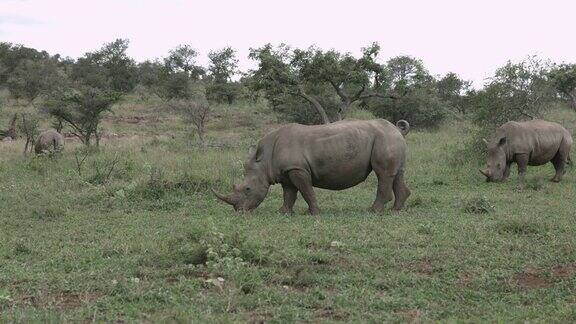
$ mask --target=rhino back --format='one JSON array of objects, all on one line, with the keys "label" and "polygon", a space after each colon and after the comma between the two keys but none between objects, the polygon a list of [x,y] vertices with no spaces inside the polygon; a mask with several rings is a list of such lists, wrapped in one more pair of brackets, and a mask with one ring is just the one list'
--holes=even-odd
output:
[{"label": "rhino back", "polygon": [[373,120],[369,121],[345,121],[324,125],[308,126],[293,124],[279,132],[273,156],[274,168],[283,173],[292,169],[303,169],[310,173],[315,186],[330,189],[344,189],[355,185],[365,180],[371,170],[371,157],[374,143],[377,137],[386,142],[385,148],[389,155],[404,161],[406,148],[405,141],[398,129],[392,124],[384,120]]},{"label": "rhino back", "polygon": [[510,154],[530,154],[530,165],[539,165],[547,163],[555,156],[559,149],[562,142],[567,136],[570,137],[569,132],[563,127],[556,123],[540,120],[532,120],[524,122],[511,122],[507,123],[502,126],[503,133],[509,141],[509,148]]},{"label": "rhino back", "polygon": [[64,144],[64,140],[61,134],[54,130],[49,130],[41,133],[38,137],[36,141],[35,148],[35,152],[38,154],[50,149],[56,149],[61,148]]}]

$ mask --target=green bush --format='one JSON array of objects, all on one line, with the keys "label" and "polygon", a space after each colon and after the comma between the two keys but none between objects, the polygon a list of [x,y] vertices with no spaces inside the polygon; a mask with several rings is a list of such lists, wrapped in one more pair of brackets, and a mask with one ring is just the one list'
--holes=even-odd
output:
[{"label": "green bush", "polygon": [[402,97],[395,99],[384,99],[374,100],[369,104],[369,108],[375,116],[386,119],[393,122],[403,119],[408,121],[413,128],[424,128],[437,127],[446,118],[447,110],[444,103],[434,95],[423,89],[418,89]]},{"label": "green bush", "polygon": [[478,197],[473,197],[466,200],[463,204],[463,210],[467,213],[477,214],[481,214],[490,213],[495,211],[495,206],[493,206],[491,202],[484,196]]},{"label": "green bush", "polygon": [[[272,103],[272,110],[278,113],[282,116],[282,122],[294,122],[307,125],[321,124],[322,121],[319,115],[309,102],[298,97],[291,96],[287,96],[277,103]],[[329,96],[316,96],[316,98],[324,108],[330,120],[334,120],[338,111],[339,105],[337,98]]]}]

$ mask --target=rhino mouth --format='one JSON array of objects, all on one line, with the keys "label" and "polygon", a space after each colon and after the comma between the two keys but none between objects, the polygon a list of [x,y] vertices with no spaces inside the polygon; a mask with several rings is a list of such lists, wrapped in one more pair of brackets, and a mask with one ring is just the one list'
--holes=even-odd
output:
[{"label": "rhino mouth", "polygon": [[482,175],[485,176],[486,180],[486,182],[502,182],[503,180],[503,178],[501,177],[496,177],[492,175],[489,171],[485,170],[479,170]]}]

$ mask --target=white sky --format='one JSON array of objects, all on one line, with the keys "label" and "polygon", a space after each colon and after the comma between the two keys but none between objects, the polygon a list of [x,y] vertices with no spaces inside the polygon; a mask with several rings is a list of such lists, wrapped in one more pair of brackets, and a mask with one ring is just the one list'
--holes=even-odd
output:
[{"label": "white sky", "polygon": [[257,47],[269,42],[276,44],[283,42],[296,47],[307,47],[314,44],[326,49],[334,48],[344,52],[359,53],[360,48],[376,41],[382,45],[381,61],[393,56],[406,54],[422,59],[433,75],[453,71],[479,85],[509,59],[520,60],[532,54],[558,62],[576,62],[576,1],[550,0],[475,0],[410,0],[406,1],[336,0],[295,0],[285,1],[263,0],[223,0],[201,1],[167,0],[161,1],[139,0],[0,0],[0,41],[16,43],[66,56],[77,57],[117,38],[127,38],[131,41],[129,54],[139,61],[165,56],[168,50],[179,44],[190,44],[201,53],[200,63],[205,63],[208,50],[230,46],[238,51],[241,70],[254,66],[247,56],[249,47]]}]

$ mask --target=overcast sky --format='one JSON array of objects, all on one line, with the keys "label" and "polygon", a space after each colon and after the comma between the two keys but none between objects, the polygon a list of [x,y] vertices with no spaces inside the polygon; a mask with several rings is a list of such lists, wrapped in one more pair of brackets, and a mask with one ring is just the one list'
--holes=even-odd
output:
[{"label": "overcast sky", "polygon": [[376,41],[382,46],[381,60],[398,55],[409,55],[422,59],[432,74],[443,74],[452,71],[480,86],[494,71],[508,60],[520,60],[534,54],[560,62],[576,62],[576,1],[549,0],[545,1],[520,0],[421,0],[386,1],[352,0],[347,1],[303,0],[278,1],[268,0],[222,0],[200,1],[168,0],[159,1],[137,0],[0,0],[0,41],[17,43],[66,56],[77,57],[117,38],[130,38],[129,54],[139,61],[165,56],[168,50],[179,44],[190,44],[201,53],[200,63],[205,63],[208,50],[230,46],[237,50],[241,68],[246,69],[254,65],[247,59],[248,49],[268,43],[278,44],[283,42],[296,47],[307,47],[314,44],[326,49],[334,48],[344,52],[359,53],[360,48]]}]

